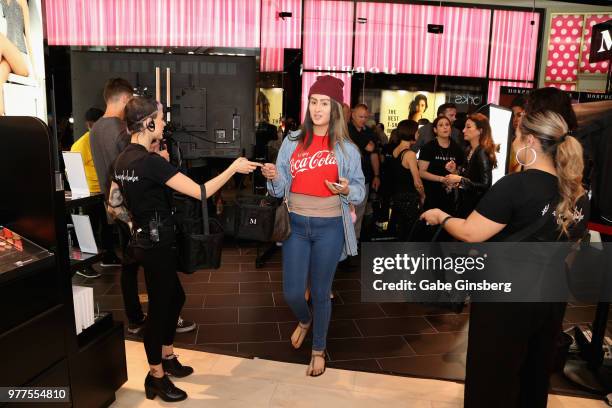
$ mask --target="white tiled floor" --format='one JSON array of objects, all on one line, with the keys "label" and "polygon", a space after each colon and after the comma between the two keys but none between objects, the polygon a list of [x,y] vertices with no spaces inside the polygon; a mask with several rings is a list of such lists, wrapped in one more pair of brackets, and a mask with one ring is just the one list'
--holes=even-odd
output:
[{"label": "white tiled floor", "polygon": [[[252,360],[187,350],[177,349],[181,362],[193,366],[196,372],[187,378],[175,381],[176,385],[185,390],[190,395],[186,401],[176,404],[163,403],[159,398],[153,401],[145,400],[143,382],[148,368],[142,343],[127,341],[126,348],[128,367],[128,382],[116,393],[117,401],[111,406],[116,408],[157,407],[165,406],[237,408],[280,407],[293,408],[310,407],[357,408],[361,407],[372,408],[406,407],[417,408],[462,408],[463,385],[451,382],[409,378],[332,369],[328,369],[324,375],[318,378],[305,377],[305,366],[264,360]],[[551,394],[548,406],[552,408],[603,408],[607,406],[601,401],[555,396]]]}]

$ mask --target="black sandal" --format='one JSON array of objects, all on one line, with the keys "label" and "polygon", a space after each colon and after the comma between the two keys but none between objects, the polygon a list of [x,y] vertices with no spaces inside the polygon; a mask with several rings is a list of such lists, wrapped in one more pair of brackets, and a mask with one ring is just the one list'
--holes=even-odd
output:
[{"label": "black sandal", "polygon": [[[327,354],[325,350],[321,351],[312,351],[311,356],[311,360],[306,373],[307,376],[316,377],[318,377],[325,373],[326,369]],[[323,369],[320,373],[316,374],[313,374],[314,370],[314,362],[316,358],[321,358],[324,362]]]}]

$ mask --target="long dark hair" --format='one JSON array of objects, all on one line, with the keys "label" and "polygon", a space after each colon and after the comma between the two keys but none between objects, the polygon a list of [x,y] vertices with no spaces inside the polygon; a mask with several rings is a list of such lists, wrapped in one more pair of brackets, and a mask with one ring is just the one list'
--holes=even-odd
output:
[{"label": "long dark hair", "polygon": [[398,141],[415,141],[415,135],[418,129],[418,123],[412,120],[403,120],[398,123],[396,130]]},{"label": "long dark hair", "polygon": [[[341,145],[347,142],[352,143],[348,131],[347,124],[343,118],[343,114],[342,105],[338,102],[330,98],[331,106],[330,120],[328,128],[328,146],[330,150],[333,150],[336,142],[340,142]],[[314,135],[314,125],[310,113],[310,105],[308,102],[308,105],[304,121],[301,127],[301,131],[297,139],[304,147],[304,150],[308,148],[312,142]]]},{"label": "long dark hair", "polygon": [[417,111],[417,107],[419,103],[420,99],[421,100],[425,101],[425,108],[424,112],[427,110],[428,106],[427,98],[425,95],[421,94],[417,94],[414,99],[410,104],[409,109],[409,118],[411,118]]}]

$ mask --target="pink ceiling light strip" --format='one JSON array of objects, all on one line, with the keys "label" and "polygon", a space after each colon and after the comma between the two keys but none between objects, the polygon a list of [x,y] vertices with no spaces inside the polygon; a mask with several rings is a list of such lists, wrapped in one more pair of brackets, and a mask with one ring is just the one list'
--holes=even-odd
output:
[{"label": "pink ceiling light strip", "polygon": [[353,6],[353,2],[349,1],[305,0],[304,21],[303,60],[305,69],[328,70],[350,70],[352,65]]},{"label": "pink ceiling light strip", "polygon": [[[357,23],[355,35],[355,63],[357,71],[376,72],[431,74],[481,77],[486,75],[486,65],[491,11],[482,9],[381,3],[357,3],[357,18],[367,19],[365,23]],[[444,34],[431,34],[427,32],[427,24],[440,24],[444,26]]]},{"label": "pink ceiling light strip", "polygon": [[[494,10],[493,27],[491,46],[491,52],[489,76],[496,79],[521,80],[533,80],[535,75],[539,25],[540,21],[538,13],[498,10]],[[535,25],[530,25],[533,20]]]},{"label": "pink ceiling light strip", "polygon": [[315,81],[317,76],[324,75],[332,75],[340,79],[344,82],[343,93],[344,98],[344,102],[350,104],[351,88],[351,75],[343,73],[333,73],[333,74],[314,72],[304,72],[302,76],[301,120],[303,122],[305,115],[308,102],[308,93],[312,85]]},{"label": "pink ceiling light strip", "polygon": [[444,21],[444,33],[441,37],[441,47],[438,74],[453,76],[484,77],[486,73],[490,28],[491,10],[468,8],[449,7],[445,9]]},{"label": "pink ceiling light strip", "polygon": [[176,46],[259,47],[260,19],[260,0],[54,0],[45,0],[45,7],[48,44],[53,45],[150,46]]},{"label": "pink ceiling light strip", "polygon": [[519,82],[505,81],[489,81],[488,99],[488,103],[499,104],[500,92],[502,86],[507,86],[525,88],[532,88],[534,84],[530,83]]},{"label": "pink ceiling light strip", "polygon": [[[262,12],[261,48],[260,63],[260,71],[283,71],[284,48],[301,48],[301,32],[302,10],[301,0],[261,0]],[[292,12],[292,17],[281,19],[278,15],[279,12]]]},{"label": "pink ceiling light strip", "polygon": [[436,8],[434,7],[394,4],[373,3],[358,3],[357,8],[357,18],[367,19],[365,23],[357,23],[355,34],[355,64],[357,72],[423,73],[429,70],[429,65],[436,62],[431,61],[433,54],[433,39],[428,36],[426,30],[426,21],[434,19],[433,13]]}]

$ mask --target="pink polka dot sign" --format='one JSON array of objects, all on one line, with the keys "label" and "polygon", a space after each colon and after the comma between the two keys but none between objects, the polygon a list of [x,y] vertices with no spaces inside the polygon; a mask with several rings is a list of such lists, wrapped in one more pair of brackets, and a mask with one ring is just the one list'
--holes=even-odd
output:
[{"label": "pink polka dot sign", "polygon": [[577,71],[573,68],[578,65],[580,43],[582,34],[583,14],[576,14],[574,15],[552,15],[551,28],[549,40],[548,57],[546,72],[546,79],[552,79],[558,81],[577,82]]},{"label": "pink polka dot sign", "polygon": [[603,61],[596,63],[589,63],[589,56],[591,44],[592,28],[595,25],[612,19],[612,14],[594,14],[586,16],[586,25],[584,28],[584,46],[582,50],[582,60],[586,64],[580,68],[580,72],[588,73],[605,74],[608,70],[609,61]]},{"label": "pink polka dot sign", "polygon": [[545,82],[545,87],[553,87],[566,91],[575,91],[576,89],[576,85],[574,84],[559,83],[551,82]]}]

